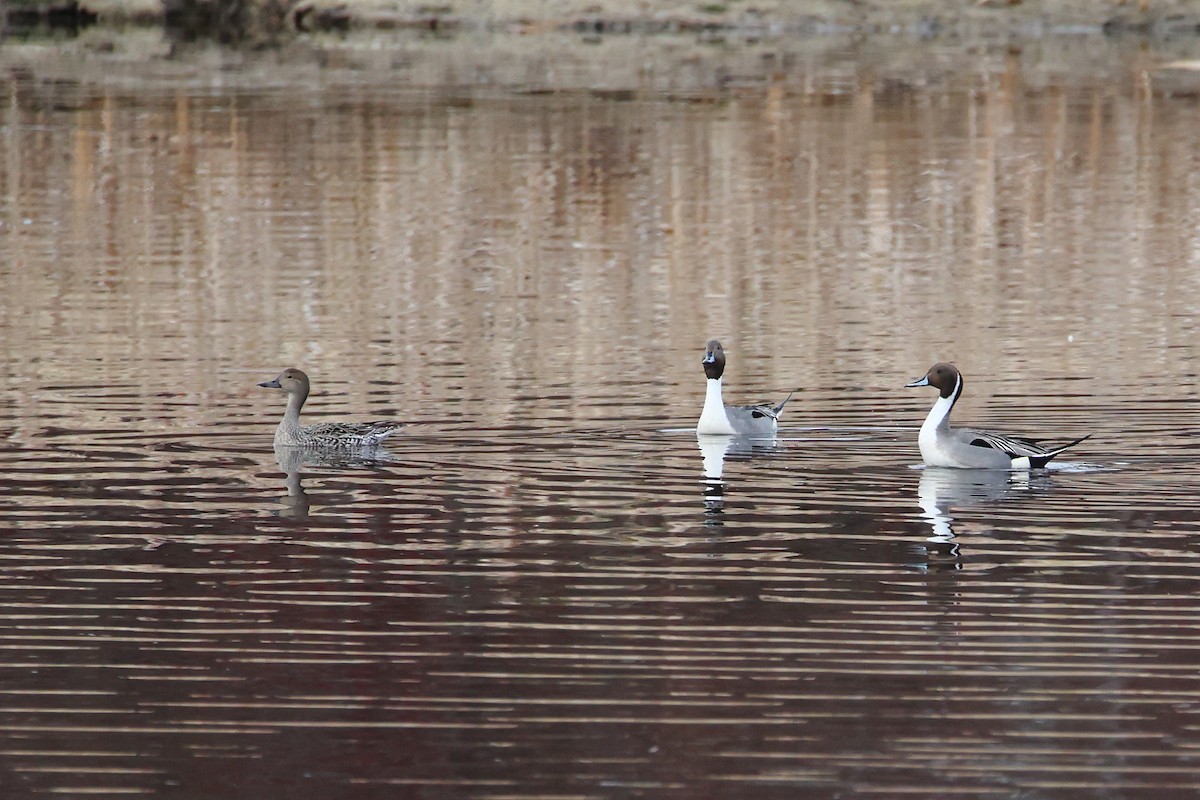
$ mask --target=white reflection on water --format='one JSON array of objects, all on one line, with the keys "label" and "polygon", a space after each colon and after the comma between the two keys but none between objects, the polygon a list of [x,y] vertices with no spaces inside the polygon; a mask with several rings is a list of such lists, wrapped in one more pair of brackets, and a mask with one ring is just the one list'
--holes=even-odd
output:
[{"label": "white reflection on water", "polygon": [[931,524],[932,534],[928,541],[942,543],[950,542],[955,536],[952,525],[954,521],[953,510],[973,507],[984,503],[1001,501],[1014,491],[1029,487],[1029,473],[1021,471],[974,469],[956,469],[941,467],[927,467],[922,470],[918,488],[918,502],[922,510],[922,516]]},{"label": "white reflection on water", "polygon": [[749,457],[770,452],[778,447],[778,439],[774,437],[769,438],[737,436],[717,436],[697,434],[697,442],[702,455],[703,465],[703,474],[706,480],[712,482],[720,482],[723,476],[726,459],[730,457]]},{"label": "white reflection on water", "polygon": [[721,513],[724,508],[724,492],[725,482],[723,478],[726,459],[730,457],[747,458],[768,453],[776,449],[778,442],[777,438],[697,434],[697,443],[702,455],[702,461],[706,525],[721,525]]}]

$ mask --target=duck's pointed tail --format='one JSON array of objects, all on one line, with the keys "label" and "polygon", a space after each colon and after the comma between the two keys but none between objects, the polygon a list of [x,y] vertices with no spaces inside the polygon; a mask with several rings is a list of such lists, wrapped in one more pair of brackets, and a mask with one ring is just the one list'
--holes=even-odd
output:
[{"label": "duck's pointed tail", "polygon": [[406,423],[392,422],[388,421],[375,423],[372,438],[376,443],[381,442],[406,427]]},{"label": "duck's pointed tail", "polygon": [[1045,455],[1030,457],[1030,466],[1034,468],[1043,468],[1057,455],[1089,438],[1093,434],[1088,434],[1075,440],[1048,451]]},{"label": "duck's pointed tail", "polygon": [[773,407],[773,411],[777,417],[782,411],[784,407],[790,400],[797,390],[793,389],[783,401],[776,406]]}]

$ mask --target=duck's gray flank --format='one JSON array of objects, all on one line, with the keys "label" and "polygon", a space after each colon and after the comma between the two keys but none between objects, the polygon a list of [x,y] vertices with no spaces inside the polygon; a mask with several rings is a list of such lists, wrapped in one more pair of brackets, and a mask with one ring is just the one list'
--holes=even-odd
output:
[{"label": "duck's gray flank", "polygon": [[392,421],[378,421],[362,423],[322,423],[311,426],[301,426],[300,421],[300,412],[310,392],[310,380],[304,372],[295,368],[287,368],[273,380],[261,382],[258,386],[285,391],[288,399],[285,413],[275,432],[274,442],[277,447],[284,446],[326,448],[367,448],[375,446],[404,427],[403,423]]}]

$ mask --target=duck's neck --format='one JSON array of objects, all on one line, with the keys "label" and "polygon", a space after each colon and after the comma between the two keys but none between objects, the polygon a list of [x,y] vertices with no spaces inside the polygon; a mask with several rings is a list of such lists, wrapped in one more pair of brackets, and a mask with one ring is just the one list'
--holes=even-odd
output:
[{"label": "duck's neck", "polygon": [[706,398],[697,428],[697,433],[706,434],[731,435],[736,433],[729,421],[723,402],[722,391],[722,378],[707,379]]},{"label": "duck's neck", "polygon": [[306,400],[306,392],[288,393],[288,401],[284,416],[279,426],[278,434],[293,434],[299,431],[301,427],[299,419],[301,410]]},{"label": "duck's neck", "polygon": [[934,436],[935,434],[949,431],[949,419],[951,411],[962,391],[961,377],[956,383],[954,391],[947,397],[940,396],[934,404],[922,426],[920,434],[921,439]]}]

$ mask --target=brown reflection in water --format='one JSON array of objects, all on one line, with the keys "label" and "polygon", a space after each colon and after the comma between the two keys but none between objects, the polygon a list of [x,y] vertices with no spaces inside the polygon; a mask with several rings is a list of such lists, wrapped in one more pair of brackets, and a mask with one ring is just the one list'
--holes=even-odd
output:
[{"label": "brown reflection in water", "polygon": [[696,390],[693,349],[711,333],[731,339],[744,390],[766,393],[833,370],[832,382],[890,386],[937,358],[960,359],[991,379],[1027,373],[1085,377],[1101,386],[1139,374],[1187,371],[1190,361],[1170,345],[1189,339],[1198,292],[1189,239],[1196,192],[1176,177],[1190,160],[1195,108],[1152,85],[1044,85],[1028,81],[1011,57],[994,73],[886,78],[866,68],[845,86],[805,85],[798,76],[727,90],[699,104],[580,93],[501,98],[465,96],[457,90],[398,93],[371,83],[255,91],[177,89],[145,92],[21,79],[7,83],[4,231],[7,341],[23,343],[8,363],[32,384],[59,383],[88,358],[104,381],[131,379],[147,393],[165,362],[183,371],[189,396],[243,391],[229,370],[314,362],[333,381],[372,379],[412,387],[406,403],[467,395],[492,399],[476,410],[493,422],[522,417],[521,385],[563,382],[574,392],[623,392],[606,383],[614,350],[620,350],[623,376],[664,375],[664,397]]}]

